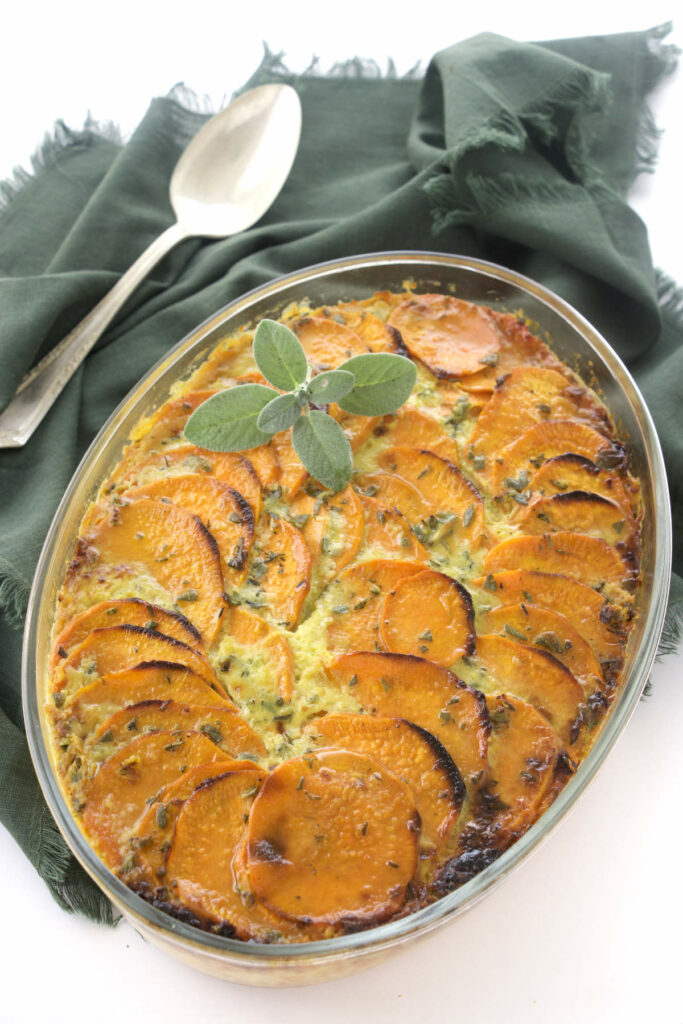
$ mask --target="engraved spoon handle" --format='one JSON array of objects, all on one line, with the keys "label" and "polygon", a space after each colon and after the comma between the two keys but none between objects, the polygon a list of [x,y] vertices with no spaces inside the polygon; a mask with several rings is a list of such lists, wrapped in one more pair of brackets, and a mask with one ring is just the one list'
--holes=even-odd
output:
[{"label": "engraved spoon handle", "polygon": [[0,449],[21,447],[27,442],[71,377],[123,304],[163,256],[180,241],[191,236],[191,232],[176,222],[153,241],[104,297],[68,335],[63,339],[24,377],[13,399],[0,415]]}]

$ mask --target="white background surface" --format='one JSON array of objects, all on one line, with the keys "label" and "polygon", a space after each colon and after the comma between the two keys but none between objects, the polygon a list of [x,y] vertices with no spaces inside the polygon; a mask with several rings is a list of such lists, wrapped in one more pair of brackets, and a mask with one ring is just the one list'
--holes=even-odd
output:
[{"label": "white background surface", "polygon": [[[60,912],[11,837],[0,828],[1,915],[0,920],[0,1024],[96,1018],[98,1024],[145,1019],[147,1024],[185,1020],[247,1024],[340,1024],[350,1019],[393,1024],[458,1020],[481,1024],[601,1024],[612,1021],[681,1024],[681,857],[683,789],[679,753],[683,712],[682,653],[653,669],[654,694],[640,706],[601,773],[557,833],[498,890],[463,918],[382,966],[352,978],[312,988],[274,991],[243,988],[200,975],[162,956],[124,923],[110,930]],[[17,164],[27,166],[32,150],[57,118],[79,128],[89,111],[96,120],[113,120],[129,135],[152,99],[181,81],[218,107],[260,62],[263,42],[286,53],[290,67],[301,71],[316,54],[323,68],[353,55],[374,57],[383,68],[391,55],[401,73],[445,46],[485,29],[527,41],[644,29],[671,19],[674,3],[599,5],[595,3],[460,5],[440,0],[412,8],[353,0],[329,7],[319,2],[264,2],[235,6],[201,1],[182,4],[122,0],[110,6],[64,0],[51,6],[15,5],[4,14],[0,88],[3,106],[0,140],[0,180]],[[683,164],[683,79],[680,71],[659,88],[652,105],[663,134],[657,174],[640,178],[631,201],[648,226],[655,264],[683,284],[680,181]],[[680,25],[668,40],[683,45]]]}]

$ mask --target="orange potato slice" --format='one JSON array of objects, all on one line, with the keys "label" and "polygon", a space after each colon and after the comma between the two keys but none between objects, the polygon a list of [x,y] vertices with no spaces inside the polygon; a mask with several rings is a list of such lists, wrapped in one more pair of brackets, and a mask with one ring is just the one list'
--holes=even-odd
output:
[{"label": "orange potato slice", "polygon": [[546,497],[539,497],[529,505],[519,519],[519,526],[527,534],[566,532],[581,533],[598,537],[625,554],[633,547],[635,540],[633,533],[634,525],[630,517],[625,516],[622,507],[612,500],[591,492],[579,491],[567,491]]},{"label": "orange potato slice", "polygon": [[479,783],[487,767],[486,754],[489,724],[483,695],[465,684],[448,670],[424,659],[408,655],[360,652],[340,656],[326,670],[329,680],[353,695],[365,711],[374,714],[404,718],[420,726],[438,738],[453,759],[468,789]]},{"label": "orange potato slice", "polygon": [[349,327],[333,319],[322,316],[308,316],[289,322],[288,325],[297,336],[306,354],[307,360],[319,371],[335,368],[353,356],[366,353],[368,349],[367,345],[357,333]]},{"label": "orange potato slice", "polygon": [[199,518],[176,506],[145,498],[126,505],[113,507],[109,518],[102,519],[89,528],[79,542],[77,553],[69,568],[69,583],[75,577],[96,572],[98,566],[104,564],[120,567],[121,576],[130,577],[132,586],[140,574],[150,576],[164,588],[209,645],[215,638],[225,606],[219,553],[215,541]]},{"label": "orange potato slice", "polygon": [[475,649],[474,612],[471,598],[467,590],[453,578],[443,573],[429,569],[404,579],[386,596],[380,615],[380,641],[388,651],[423,657],[447,668],[463,655],[472,655]]},{"label": "orange potato slice", "polygon": [[493,574],[478,579],[473,582],[484,588],[487,597],[493,597],[505,605],[521,603],[538,605],[553,610],[565,617],[590,646],[601,665],[607,682],[614,681],[623,664],[623,649],[625,638],[619,610],[612,605],[601,595],[584,583],[563,575],[518,569]]},{"label": "orange potato slice", "polygon": [[583,689],[570,671],[547,651],[522,644],[495,634],[477,636],[477,661],[487,672],[487,689],[500,690],[509,695],[516,696],[535,707],[550,723],[570,752],[576,749],[581,730],[584,696]]},{"label": "orange potato slice", "polygon": [[[572,453],[586,457],[602,468],[619,469],[623,467],[624,453],[618,442],[609,439],[592,428],[573,420],[555,420],[536,424],[526,430],[488,460],[486,469],[492,493],[498,494],[504,491],[507,481],[520,481],[520,474],[525,474],[528,481],[534,469],[538,469],[544,461],[558,455]],[[515,484],[514,491],[524,490]]]},{"label": "orange potato slice", "polygon": [[363,416],[344,411],[335,403],[331,403],[327,409],[328,414],[338,422],[349,441],[353,452],[357,451],[381,425],[381,417]]},{"label": "orange potato slice", "polygon": [[411,526],[428,518],[432,510],[418,488],[393,472],[385,472],[370,473],[357,476],[353,482],[362,495],[376,499],[386,506],[397,509],[405,518]]},{"label": "orange potato slice", "polygon": [[527,325],[514,315],[490,311],[489,315],[500,332],[500,346],[495,363],[492,359],[491,364],[481,368],[478,372],[463,378],[459,385],[469,393],[478,396],[486,396],[491,394],[501,376],[513,370],[520,364],[548,366],[565,373],[565,367],[542,341],[530,331]]},{"label": "orange potato slice", "polygon": [[412,356],[420,361],[437,377],[455,378],[475,373],[499,352],[500,344],[500,332],[486,310],[471,303],[440,294],[415,295],[405,300],[392,311],[388,323],[399,331],[403,342]]},{"label": "orange potato slice", "polygon": [[309,550],[313,564],[318,562],[323,552],[330,562],[325,574],[325,580],[335,576],[354,560],[362,544],[364,524],[363,510],[356,492],[349,486],[335,496],[326,493],[316,496],[301,491],[290,503],[291,522],[300,530]]},{"label": "orange potato slice", "polygon": [[270,443],[270,448],[274,451],[279,469],[277,482],[282,490],[285,499],[290,500],[305,483],[309,475],[295,451],[292,442],[292,429],[275,434]]},{"label": "orange potato slice", "polygon": [[[268,663],[272,680],[273,697],[289,701],[292,695],[294,664],[293,653],[287,638],[264,620],[241,607],[233,607],[226,624],[227,631],[237,643],[247,648],[254,648],[265,655]],[[241,670],[231,664],[222,666],[223,674],[231,693],[239,699],[245,699]]]},{"label": "orange potato slice", "polygon": [[413,533],[407,520],[397,508],[388,507],[376,499],[361,494],[359,499],[364,518],[363,548],[373,552],[378,550],[391,555],[399,555],[406,559],[427,562],[429,554]]},{"label": "orange potato slice", "polygon": [[510,569],[522,569],[566,575],[597,588],[610,584],[620,587],[632,588],[635,582],[635,572],[618,552],[602,539],[578,533],[560,531],[552,534],[546,533],[540,536],[524,536],[511,538],[496,545],[488,551],[483,561],[482,568],[485,573],[495,573]]},{"label": "orange potato slice", "polygon": [[347,714],[329,714],[310,723],[304,728],[304,734],[310,737],[318,747],[335,747],[370,755],[407,783],[413,794],[422,825],[421,843],[436,849],[449,837],[457,823],[465,796],[464,784],[452,759],[439,740],[425,729],[401,718]]},{"label": "orange potato slice", "polygon": [[367,310],[362,302],[348,302],[333,314],[333,318],[337,319],[355,332],[361,339],[365,347],[365,351],[376,352],[392,352],[396,351],[402,354],[407,354],[399,333],[390,325]]},{"label": "orange potato slice", "polygon": [[606,413],[589,391],[557,371],[547,367],[522,366],[514,369],[502,379],[477,420],[469,440],[475,453],[486,457],[499,452],[532,425],[552,419],[573,420],[584,423],[598,431],[609,426]]},{"label": "orange potato slice", "polygon": [[420,823],[409,786],[369,755],[344,750],[322,752],[295,758],[278,765],[266,779],[253,803],[249,819],[246,854],[248,871],[256,897],[282,916],[297,921],[327,924],[378,923],[395,913],[405,902],[408,885],[416,871]]},{"label": "orange potato slice", "polygon": [[[485,533],[485,514],[482,498],[475,486],[466,478],[454,464],[428,450],[397,446],[385,450],[378,456],[378,462],[381,467],[411,483],[420,493],[429,506],[431,513],[449,513],[457,518],[448,525],[459,542],[472,543],[478,541]],[[401,509],[409,520],[411,516]],[[419,539],[423,539],[418,532]]]},{"label": "orange potato slice", "polygon": [[381,649],[379,634],[379,621],[383,597],[395,587],[403,578],[424,571],[424,565],[416,562],[387,559],[374,559],[349,566],[339,577],[333,593],[332,618],[327,627],[327,641],[332,650],[370,650]]},{"label": "orange potato slice", "polygon": [[213,705],[231,708],[236,711],[236,706],[217,683],[211,683],[181,664],[161,661],[142,663],[132,668],[106,674],[91,684],[78,690],[66,699],[65,706],[69,713],[83,719],[92,714],[98,715],[100,721],[116,709],[147,700],[171,700],[187,704]]},{"label": "orange potato slice", "polygon": [[544,809],[554,788],[558,758],[562,752],[562,746],[554,730],[543,715],[525,701],[506,693],[487,697],[487,706],[491,723],[488,748],[490,775],[482,800],[482,806],[495,816],[496,845],[506,847],[532,826]]},{"label": "orange potato slice", "polygon": [[637,487],[630,481],[600,468],[588,458],[578,454],[566,453],[549,459],[532,475],[527,486],[532,495],[540,495],[546,497],[571,491],[585,491],[598,494],[616,503],[622,510],[622,516],[632,519],[637,496]]},{"label": "orange potato slice", "polygon": [[271,514],[260,526],[252,551],[248,572],[248,579],[256,589],[257,598],[265,605],[275,621],[285,628],[295,628],[305,597],[310,589],[311,557],[308,548],[300,532],[286,520]]},{"label": "orange potato slice", "polygon": [[149,800],[193,766],[224,758],[224,753],[203,734],[178,730],[152,733],[138,737],[118,750],[102,764],[94,778],[82,786],[85,804],[82,814],[83,826],[98,854],[109,867],[115,870],[121,867],[127,853],[127,840],[145,811]]},{"label": "orange potato slice", "polygon": [[187,474],[210,475],[227,484],[243,496],[252,508],[254,522],[258,521],[261,508],[261,485],[258,477],[248,458],[237,452],[213,452],[190,444],[151,452],[130,467],[125,475],[115,474],[114,480],[128,487],[140,486],[153,480],[160,474]]},{"label": "orange potato slice", "polygon": [[312,930],[284,920],[254,899],[243,880],[246,873],[239,863],[243,856],[245,819],[263,777],[261,773],[240,769],[206,780],[183,802],[177,814],[171,847],[166,859],[164,880],[173,902],[196,914],[199,923],[223,935],[266,942],[285,937],[293,941],[316,937]]},{"label": "orange potato slice", "polygon": [[172,839],[176,820],[184,803],[202,783],[231,771],[259,770],[257,766],[245,761],[224,758],[220,760],[199,765],[189,769],[174,782],[166,786],[163,792],[163,800],[155,798],[151,801],[128,841],[128,852],[122,865],[120,873],[128,885],[146,895],[163,883],[166,872],[166,862]]},{"label": "orange potato slice", "polygon": [[51,650],[50,661],[50,673],[54,673],[59,663],[95,629],[120,624],[135,625],[155,630],[200,650],[202,646],[201,636],[194,626],[183,616],[136,598],[102,601],[92,606],[70,620],[66,626],[55,639]]},{"label": "orange potato slice", "polygon": [[237,586],[244,575],[249,551],[253,542],[255,526],[252,508],[240,493],[214,477],[189,474],[167,476],[125,492],[123,499],[133,501],[144,498],[170,502],[183,508],[200,519],[216,541],[221,558],[221,569],[226,586]]},{"label": "orange potato slice", "polygon": [[[203,733],[226,753],[233,757],[244,754],[256,757],[266,754],[266,750],[260,738],[232,707],[206,706],[182,704],[171,700],[149,700],[130,705],[115,712],[101,723],[92,737],[90,745],[90,756],[95,756],[99,759],[110,754],[121,745],[140,735],[153,731],[167,731],[179,730]],[[92,750],[94,744],[99,748],[95,754]]]},{"label": "orange potato slice", "polygon": [[460,462],[460,455],[457,442],[446,430],[443,423],[433,416],[409,407],[403,407],[396,413],[385,417],[383,425],[386,430],[387,438],[391,446],[407,446],[431,451],[457,466]]},{"label": "orange potato slice", "polygon": [[512,605],[502,605],[485,613],[481,618],[481,632],[508,635],[511,639],[536,646],[548,651],[569,669],[588,695],[604,685],[600,664],[588,643],[563,615],[553,610],[529,603],[524,602]]},{"label": "orange potato slice", "polygon": [[217,683],[215,674],[207,659],[185,643],[145,627],[129,625],[95,628],[59,665],[53,684],[53,690],[58,693],[66,688],[70,692],[84,682],[73,673],[85,673],[89,676],[103,676],[109,673],[132,667],[142,662],[158,660],[183,664],[209,683]]}]

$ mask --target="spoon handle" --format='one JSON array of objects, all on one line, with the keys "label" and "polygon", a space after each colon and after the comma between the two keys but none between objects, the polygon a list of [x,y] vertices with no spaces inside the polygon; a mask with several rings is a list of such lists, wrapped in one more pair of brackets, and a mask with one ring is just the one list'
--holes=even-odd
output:
[{"label": "spoon handle", "polygon": [[180,241],[191,235],[177,221],[153,241],[103,298],[70,333],[57,344],[22,380],[13,399],[0,415],[0,448],[21,447],[27,442],[71,377],[126,300],[163,256]]}]

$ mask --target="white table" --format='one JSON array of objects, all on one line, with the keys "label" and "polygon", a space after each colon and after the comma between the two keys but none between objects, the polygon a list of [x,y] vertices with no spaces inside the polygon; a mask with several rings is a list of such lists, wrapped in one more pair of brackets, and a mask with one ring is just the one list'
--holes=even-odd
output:
[{"label": "white table", "polygon": [[[123,922],[112,931],[60,911],[9,835],[0,829],[2,889],[0,1024],[27,1024],[48,1019],[59,1022],[86,1014],[103,1024],[144,1019],[150,1024],[186,1019],[244,1024],[336,1024],[352,1019],[399,1024],[467,1020],[481,1024],[546,1024],[624,1022],[679,1024],[683,1019],[680,989],[680,919],[683,908],[678,868],[683,841],[680,724],[683,719],[682,651],[654,667],[654,694],[639,707],[604,768],[559,831],[497,891],[465,917],[382,966],[350,979],[306,989],[272,991],[242,988],[202,976],[162,956]],[[217,105],[249,75],[261,57],[261,39],[286,52],[290,66],[300,71],[315,51],[323,68],[348,56],[394,57],[401,72],[445,45],[486,29],[525,40],[643,29],[671,18],[671,3],[624,3],[612,10],[576,0],[558,10],[524,10],[523,5],[488,2],[484,14],[441,0],[418,10],[414,25],[382,6],[348,0],[327,17],[323,3],[261,3],[236,17],[229,6],[201,0],[173,11],[169,4],[124,1],[102,8],[76,0],[49,6],[15,5],[5,16],[0,88],[5,107],[0,148],[0,179],[26,160],[44,131],[59,117],[77,128],[90,109],[95,120],[115,120],[127,134],[134,129],[153,94],[163,94],[179,79]],[[631,200],[648,225],[655,263],[682,284],[680,172],[683,162],[682,81],[680,72],[660,87],[653,104],[658,123],[665,128],[657,174],[640,178]],[[669,40],[683,43],[680,28]]]}]

